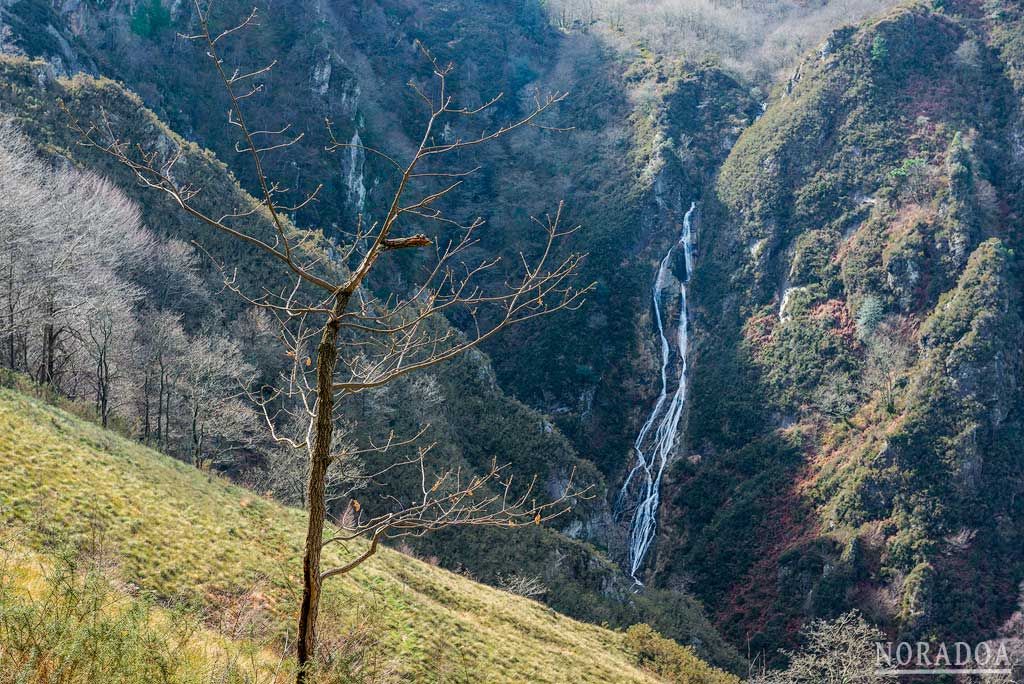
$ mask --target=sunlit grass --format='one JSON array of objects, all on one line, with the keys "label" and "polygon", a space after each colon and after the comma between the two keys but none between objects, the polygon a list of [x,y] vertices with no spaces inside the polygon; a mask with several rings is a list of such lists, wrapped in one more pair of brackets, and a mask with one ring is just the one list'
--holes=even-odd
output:
[{"label": "sunlit grass", "polygon": [[[155,597],[162,606],[189,605],[204,614],[203,635],[225,629],[230,615],[240,615],[231,628],[249,622],[260,634],[245,635],[281,646],[292,628],[304,525],[302,511],[290,509],[12,391],[0,390],[0,519],[21,546],[47,557],[66,544],[103,549],[117,582]],[[328,583],[323,610],[324,642],[353,638],[362,622],[380,626],[367,648],[416,681],[557,682],[650,682],[659,680],[638,667],[624,646],[622,634],[571,620],[536,602],[504,593],[387,549],[348,577]],[[338,561],[340,550],[328,550],[326,563]]]}]

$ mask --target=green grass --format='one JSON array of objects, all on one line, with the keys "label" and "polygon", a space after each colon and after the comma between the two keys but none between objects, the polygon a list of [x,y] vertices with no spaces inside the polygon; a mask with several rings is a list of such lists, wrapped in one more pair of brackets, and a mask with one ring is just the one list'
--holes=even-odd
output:
[{"label": "green grass", "polygon": [[[0,390],[0,521],[18,537],[18,544],[45,558],[58,558],[61,545],[99,542],[111,560],[119,581],[156,598],[161,605],[185,604],[205,609],[208,616],[223,613],[225,605],[253,616],[265,634],[279,645],[292,628],[305,515],[120,437],[44,403],[9,390]],[[326,585],[322,634],[325,640],[352,633],[352,624],[366,622],[380,626],[375,648],[394,660],[403,681],[571,682],[649,682],[662,681],[639,665],[640,655],[628,647],[623,634],[569,619],[536,602],[498,591],[388,549],[350,575]],[[696,662],[693,674],[705,677],[684,681],[731,682],[736,680]],[[326,553],[327,565],[340,560],[341,549]]]}]

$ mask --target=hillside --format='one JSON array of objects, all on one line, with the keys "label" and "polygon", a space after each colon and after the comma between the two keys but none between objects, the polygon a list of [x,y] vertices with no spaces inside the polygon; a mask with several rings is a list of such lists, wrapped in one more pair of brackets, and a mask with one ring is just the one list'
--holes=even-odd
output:
[{"label": "hillside", "polygon": [[[523,482],[534,475],[549,489],[574,468],[580,486],[592,485],[595,496],[555,523],[558,527],[515,531],[479,529],[457,530],[410,542],[420,555],[436,557],[443,567],[470,570],[481,581],[494,584],[514,567],[530,575],[543,575],[549,591],[544,599],[557,610],[581,619],[622,627],[647,621],[669,636],[696,647],[702,655],[732,669],[743,668],[738,653],[715,632],[692,597],[679,591],[635,595],[630,582],[610,558],[616,538],[607,503],[605,478],[592,461],[593,451],[583,457],[552,423],[556,420],[504,393],[487,355],[475,353],[368,395],[372,401],[352,401],[345,411],[359,425],[358,438],[382,437],[391,429],[413,433],[427,423],[437,444],[432,454],[438,464],[463,464],[472,471],[487,467],[493,458],[510,465]],[[78,146],[65,114],[55,105],[60,100],[82,121],[95,121],[104,113],[120,125],[124,133],[147,144],[181,144],[190,169],[210,205],[243,205],[253,200],[212,152],[185,141],[170,129],[131,92],[112,80],[85,76],[62,78],[44,61],[0,56],[0,110],[46,159],[99,173],[113,182],[138,204],[144,224],[162,238],[195,242],[217,257],[236,259],[242,264],[238,278],[260,283],[272,272],[261,255],[238,247],[177,211],[170,201],[139,187],[125,170],[94,151]],[[202,295],[187,298],[172,312],[183,317],[188,332],[215,324],[234,331],[245,312],[237,299],[210,296],[221,287],[220,276],[208,258],[195,258],[196,269],[206,289]],[[264,342],[246,346],[266,377],[273,377],[282,357]],[[250,479],[253,458],[230,462],[222,469],[239,479]],[[691,79],[679,83],[679,97],[690,99],[703,86]],[[319,231],[307,234],[310,249],[322,248],[325,239]],[[364,506],[373,507],[379,502],[364,493]],[[410,480],[396,486],[416,489],[419,484]],[[512,332],[502,339],[519,339]],[[506,552],[493,553],[497,544]]]},{"label": "hillside", "polygon": [[[72,543],[91,540],[106,549],[121,581],[155,595],[163,604],[185,601],[213,611],[231,605],[271,636],[281,637],[289,628],[303,531],[302,513],[203,473],[26,396],[7,390],[0,391],[0,508],[5,535],[42,554],[54,554],[56,539]],[[372,636],[373,657],[400,664],[401,672],[417,681],[560,682],[655,682],[661,680],[637,667],[637,657],[626,650],[623,634],[567,619],[536,602],[493,589],[387,549],[349,578],[329,584],[325,633],[340,636],[356,616],[372,615],[383,633]],[[694,659],[694,672],[705,673],[699,681],[733,681],[724,675],[714,675]]]},{"label": "hillside", "polygon": [[[464,152],[459,163],[482,167],[450,202],[453,215],[485,218],[481,247],[516,263],[518,250],[531,248],[530,216],[543,216],[564,199],[567,221],[582,225],[572,247],[588,252],[582,277],[599,282],[586,307],[549,324],[529,326],[486,347],[503,390],[549,415],[581,455],[614,481],[624,472],[633,433],[643,420],[639,410],[622,411],[622,399],[641,405],[653,400],[654,352],[642,345],[647,335],[646,283],[657,251],[671,240],[672,210],[655,181],[688,204],[710,178],[741,130],[753,120],[760,107],[748,87],[711,63],[684,60],[631,45],[622,51],[586,31],[560,31],[548,21],[544,2],[482,0],[329,2],[301,0],[287,4],[259,1],[260,28],[240,33],[231,55],[250,65],[277,60],[262,97],[250,99],[251,117],[267,130],[290,124],[305,136],[297,145],[268,157],[271,175],[295,191],[325,184],[322,199],[295,215],[296,224],[337,237],[352,229],[359,211],[377,217],[396,179],[388,163],[372,154],[325,154],[325,117],[331,120],[337,137],[403,156],[421,133],[423,113],[406,81],[423,81],[431,72],[417,45],[454,64],[452,86],[459,101],[470,106],[501,94],[498,107],[478,125],[490,129],[527,110],[535,93],[568,92],[569,96],[543,123],[572,131],[528,130],[492,146]],[[5,50],[50,61],[57,76],[70,77],[79,72],[122,82],[171,129],[214,153],[251,193],[256,185],[249,163],[234,151],[235,140],[223,117],[225,102],[201,48],[177,36],[196,28],[192,3],[107,3],[88,0],[70,5],[41,0],[18,0],[0,8],[11,33]],[[216,4],[215,23],[224,26],[247,15],[254,3],[227,0]],[[595,519],[590,540],[601,546],[615,545],[603,522]]]},{"label": "hillside", "polygon": [[[976,641],[1024,635],[1024,10],[1013,0],[330,0],[258,1],[261,26],[238,33],[225,55],[246,68],[280,60],[246,108],[269,131],[289,123],[305,137],[267,157],[270,175],[295,191],[322,181],[325,195],[288,216],[305,249],[333,255],[359,215],[372,221],[396,184],[391,163],[376,148],[403,159],[422,131],[418,100],[404,82],[431,78],[421,47],[449,61],[460,104],[474,105],[503,94],[478,123],[490,131],[529,110],[536,92],[570,91],[543,123],[499,143],[460,151],[457,166],[481,167],[444,200],[452,215],[481,216],[486,222],[470,254],[503,258],[484,281],[501,283],[504,267],[533,246],[524,226],[566,199],[565,221],[582,224],[570,247],[587,253],[580,279],[596,284],[583,306],[484,343],[456,362],[355,397],[343,408],[357,441],[431,426],[432,465],[481,473],[494,458],[551,495],[573,473],[592,495],[550,525],[447,531],[407,543],[361,572],[334,601],[375,595],[391,641],[384,646],[417,677],[438,643],[471,655],[470,668],[547,668],[551,630],[570,629],[566,673],[600,680],[625,662],[625,678],[638,657],[619,634],[582,626],[546,611],[620,629],[642,622],[737,674],[748,669],[739,652],[771,667],[784,665],[815,622],[857,614],[890,639]],[[165,198],[142,190],[124,169],[76,143],[58,99],[83,122],[109,117],[123,137],[156,147],[183,144],[187,169],[212,207],[249,206],[258,183],[223,116],[225,98],[210,77],[203,51],[179,36],[196,28],[195,7],[161,0],[127,3],[0,0],[0,118],[12,122],[54,169],[69,167],[101,174],[137,203],[143,221],[160,238],[202,242],[215,255],[241,263],[239,278],[261,284],[268,270],[259,259],[184,217]],[[125,550],[120,565],[158,594],[215,605],[294,557],[293,512],[75,422],[75,436],[112,458],[115,451],[154,477],[95,483],[95,492],[77,492],[83,468],[39,460],[30,440],[5,474],[26,524],[42,506],[27,493],[45,479],[74,495],[53,496],[57,523],[34,534],[34,549],[66,522],[81,534],[91,517]],[[238,302],[220,304],[218,274],[201,259],[204,293],[173,309],[188,333],[246,329]],[[129,480],[163,485],[152,515],[172,532],[169,555],[133,540],[128,520],[144,513],[117,492]],[[511,621],[496,610],[504,596],[408,559],[412,555],[493,586],[507,584],[510,573],[541,579],[547,608],[516,601]],[[380,270],[365,291],[403,294],[425,264],[408,251]],[[253,448],[215,465],[216,474],[259,483],[272,456]],[[276,342],[252,334],[246,350],[265,377],[285,363]],[[22,432],[57,449],[67,418],[48,418],[0,439],[21,439]],[[8,355],[15,372],[33,374],[37,328],[24,335],[24,363]],[[11,395],[9,415],[58,416],[51,409]],[[249,12],[242,1],[216,3],[218,29]],[[476,314],[446,314],[443,331],[471,330]],[[398,613],[410,610],[440,635],[413,634]],[[327,118],[351,154],[325,154]],[[368,511],[387,509],[378,489],[359,490]],[[390,483],[401,496],[417,492],[416,475]],[[179,526],[165,500],[200,518]],[[303,483],[274,497],[299,505]],[[438,235],[418,216],[401,228]],[[126,379],[124,405],[134,402],[138,375]],[[265,581],[284,597],[286,574]],[[332,515],[345,511],[351,491],[339,495]],[[242,512],[214,521],[218,505]]]},{"label": "hillside", "polygon": [[697,273],[699,338],[687,439],[697,459],[677,462],[668,512],[674,549],[662,558],[664,576],[690,577],[716,622],[733,638],[770,651],[794,638],[794,626],[811,615],[829,618],[855,606],[892,633],[908,638],[992,638],[1015,620],[1018,586],[1024,575],[1019,539],[1022,406],[1020,246],[1020,104],[1010,3],[910,2],[859,26],[837,30],[781,83],[762,117],[741,135],[704,200],[704,259]]}]

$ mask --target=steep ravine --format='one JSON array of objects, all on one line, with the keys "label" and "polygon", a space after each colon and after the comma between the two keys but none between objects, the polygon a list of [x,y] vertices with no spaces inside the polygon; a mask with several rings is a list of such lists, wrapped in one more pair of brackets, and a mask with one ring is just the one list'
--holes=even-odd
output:
[{"label": "steep ravine", "polygon": [[[556,486],[575,463],[596,483],[600,495],[566,519],[562,535],[483,533],[424,541],[416,550],[490,582],[522,563],[550,584],[552,606],[593,620],[624,624],[641,619],[686,642],[714,641],[691,590],[731,641],[755,652],[791,645],[802,622],[856,607],[892,634],[987,637],[1018,622],[1017,589],[1024,577],[1024,527],[1020,233],[1022,170],[1019,6],[1002,0],[918,0],[858,27],[838,29],[802,59],[760,112],[761,95],[713,66],[688,64],[637,50],[615,53],[594,36],[556,30],[523,3],[367,1],[358,3],[271,3],[272,28],[243,44],[255,55],[282,54],[282,74],[258,114],[294,113],[309,132],[308,145],[287,153],[276,170],[291,183],[325,177],[332,198],[298,221],[334,234],[389,190],[385,167],[359,153],[320,160],[323,116],[334,117],[338,139],[393,143],[400,154],[421,122],[399,84],[428,77],[416,47],[419,40],[454,62],[468,103],[506,92],[489,125],[513,118],[536,88],[573,91],[551,122],[575,128],[567,135],[536,129],[470,161],[489,170],[467,183],[454,211],[489,219],[481,249],[509,256],[532,243],[524,227],[563,198],[596,287],[586,307],[503,338],[441,383],[446,401],[436,408],[455,457],[480,464],[497,452]],[[125,6],[85,2],[62,6],[19,0],[21,28],[35,16],[55,29],[32,32],[26,46],[57,60],[59,71],[81,68],[123,80],[173,125],[218,153],[246,186],[253,183],[221,128],[221,102],[201,80],[202,56],[167,29],[146,36],[129,30]],[[879,380],[878,337],[903,365]],[[170,13],[174,28],[188,26],[185,2]],[[403,264],[388,275],[402,283],[416,264]],[[39,100],[23,107],[22,119],[35,122]],[[621,520],[610,513],[621,490]],[[686,255],[696,231],[700,253]]]},{"label": "steep ravine", "polygon": [[[742,670],[742,659],[714,631],[703,616],[701,607],[686,592],[659,590],[633,595],[627,577],[598,549],[584,541],[569,539],[550,530],[530,528],[514,535],[499,529],[425,539],[415,550],[447,567],[474,574],[477,579],[493,582],[513,571],[540,575],[550,590],[547,599],[558,610],[589,620],[623,626],[644,621],[731,669]],[[496,456],[513,460],[526,472],[539,472],[553,487],[575,464],[587,479],[600,476],[588,462],[578,460],[574,450],[541,415],[502,393],[484,355],[475,355],[451,367],[440,377],[424,380],[453,400],[422,402],[423,382],[396,387],[394,393],[380,399],[417,407],[416,411],[397,413],[403,421],[429,421],[444,443],[437,457],[465,462],[468,467]],[[62,114],[50,104],[61,98],[84,120],[93,120],[101,109],[121,123],[125,133],[145,143],[153,139],[174,140],[174,136],[140,101],[113,82],[86,78],[60,79],[52,68],[40,62],[0,58],[3,108],[46,155],[57,155],[107,175],[140,202],[146,222],[159,232],[205,241],[209,237],[156,196],[144,192],[117,167],[75,145]],[[567,533],[579,530],[598,542],[609,530],[602,512],[603,496],[579,506],[565,524]],[[191,167],[202,174],[207,188],[242,193],[216,159],[196,147],[188,147]],[[680,211],[673,224],[651,222],[660,230],[637,235],[652,244],[677,241]],[[476,434],[481,420],[495,428],[487,431],[485,440]],[[686,99],[687,111],[698,110],[701,99]],[[671,183],[671,188],[685,187],[680,183]]]}]

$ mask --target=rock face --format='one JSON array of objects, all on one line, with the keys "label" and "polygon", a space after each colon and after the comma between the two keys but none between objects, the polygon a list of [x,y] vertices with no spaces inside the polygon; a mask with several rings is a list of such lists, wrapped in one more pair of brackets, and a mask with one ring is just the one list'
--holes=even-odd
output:
[{"label": "rock face", "polygon": [[346,182],[347,193],[346,198],[354,214],[359,215],[364,211],[367,190],[364,175],[366,157],[363,144],[357,129],[349,142],[349,153],[347,157]]}]

